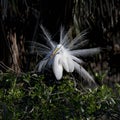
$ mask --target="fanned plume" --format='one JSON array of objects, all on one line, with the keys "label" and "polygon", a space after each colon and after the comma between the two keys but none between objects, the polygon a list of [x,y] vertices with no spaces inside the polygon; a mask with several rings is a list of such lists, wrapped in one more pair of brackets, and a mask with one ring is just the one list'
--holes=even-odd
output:
[{"label": "fanned plume", "polygon": [[38,71],[40,72],[47,67],[52,67],[53,71],[54,74],[57,80],[59,80],[62,78],[63,74],[63,69],[67,72],[73,72],[75,69],[81,77],[85,80],[94,82],[94,81],[93,77],[80,65],[84,64],[84,61],[78,57],[84,57],[96,54],[100,52],[102,50],[99,48],[94,48],[84,49],[80,49],[89,41],[86,39],[86,35],[88,31],[89,30],[86,30],[77,35],[74,39],[70,39],[69,34],[72,29],[70,28],[68,32],[67,31],[66,35],[63,27],[61,27],[60,36],[60,42],[57,44],[56,44],[51,40],[51,36],[50,35],[45,29],[41,24],[41,29],[42,29],[47,41],[48,46],[42,44],[38,44],[34,42],[31,44],[33,44],[32,48],[35,44],[36,48],[41,55],[44,55],[44,57],[39,63],[37,66],[38,67]]}]

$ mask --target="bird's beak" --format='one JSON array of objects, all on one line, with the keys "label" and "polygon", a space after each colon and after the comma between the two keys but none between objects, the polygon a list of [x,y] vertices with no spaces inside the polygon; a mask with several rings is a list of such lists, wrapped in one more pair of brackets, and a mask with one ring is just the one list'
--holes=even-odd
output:
[{"label": "bird's beak", "polygon": [[57,53],[60,48],[54,48],[56,49],[52,52],[51,57],[51,58]]}]

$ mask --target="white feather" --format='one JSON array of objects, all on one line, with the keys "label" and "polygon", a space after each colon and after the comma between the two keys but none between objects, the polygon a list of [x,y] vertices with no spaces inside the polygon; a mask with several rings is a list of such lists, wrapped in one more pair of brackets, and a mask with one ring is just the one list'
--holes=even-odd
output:
[{"label": "white feather", "polygon": [[73,72],[74,70],[74,63],[73,58],[72,60],[70,55],[68,58],[67,56],[67,61],[69,68],[69,72]]},{"label": "white feather", "polygon": [[74,61],[75,69],[80,75],[83,79],[89,81],[93,81],[94,83],[94,80],[92,76],[81,66],[75,62]]},{"label": "white feather", "polygon": [[60,42],[62,45],[64,41],[63,37],[64,39],[64,29],[61,25],[60,36]]},{"label": "white feather", "polygon": [[61,44],[66,48],[68,48],[69,44],[71,41],[68,36],[69,36],[70,33],[72,29],[71,27],[65,35],[64,33],[63,40],[60,41],[60,45]]},{"label": "white feather", "polygon": [[71,55],[72,60],[78,63],[79,64],[83,64],[85,62],[79,58],[75,57],[76,56]]},{"label": "white feather", "polygon": [[43,60],[39,62],[38,67],[38,71],[41,72],[42,70],[43,69],[44,69],[47,64],[48,60]]},{"label": "white feather", "polygon": [[72,40],[70,40],[72,41],[68,43],[67,46],[70,50],[77,48],[81,45],[78,44],[80,43],[85,40],[86,40],[86,38],[87,30],[84,30],[84,31],[80,33]]},{"label": "white feather", "polygon": [[47,41],[48,41],[51,48],[55,48],[55,45],[51,39],[51,37],[49,33],[48,33],[46,29],[45,31],[45,29],[42,25],[40,26],[43,32],[47,39]]},{"label": "white feather", "polygon": [[63,68],[68,72],[69,72],[69,68],[67,58],[66,56],[61,56],[61,60]]},{"label": "white feather", "polygon": [[96,54],[97,54],[102,50],[99,48],[89,48],[91,49],[86,49],[72,50],[71,53],[72,55],[79,56],[90,56]]},{"label": "white feather", "polygon": [[53,66],[53,71],[55,76],[57,80],[60,80],[62,78],[63,72],[63,68],[61,62],[61,56],[62,55],[58,54],[54,57]]}]

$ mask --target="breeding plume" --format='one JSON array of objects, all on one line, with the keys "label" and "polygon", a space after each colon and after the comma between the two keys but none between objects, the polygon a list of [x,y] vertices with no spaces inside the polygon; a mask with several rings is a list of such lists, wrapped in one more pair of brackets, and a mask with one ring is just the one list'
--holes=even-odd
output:
[{"label": "breeding plume", "polygon": [[100,52],[100,48],[98,48],[82,49],[82,48],[86,43],[88,40],[85,39],[86,33],[88,32],[84,31],[76,36],[75,38],[71,40],[68,35],[69,35],[69,30],[65,35],[65,32],[63,28],[60,29],[60,39],[58,44],[52,40],[50,35],[45,29],[42,25],[41,28],[44,34],[44,36],[46,40],[46,45],[38,43],[33,43],[37,45],[38,53],[44,57],[39,63],[37,66],[39,72],[40,72],[46,68],[46,67],[49,68],[51,67],[55,76],[57,80],[60,80],[62,78],[63,74],[63,70],[64,70],[69,73],[71,73],[74,71],[78,72],[78,73],[83,79],[88,80],[94,81],[92,76],[82,67],[83,61],[81,58],[82,57],[92,55]]}]

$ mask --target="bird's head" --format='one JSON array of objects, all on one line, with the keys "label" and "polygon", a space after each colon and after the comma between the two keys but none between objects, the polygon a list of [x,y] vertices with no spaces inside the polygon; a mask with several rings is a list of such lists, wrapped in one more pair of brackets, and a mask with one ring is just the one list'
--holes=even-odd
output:
[{"label": "bird's head", "polygon": [[59,43],[53,51],[51,55],[51,57],[55,56],[57,54],[64,52],[64,48],[63,45],[60,44]]}]

